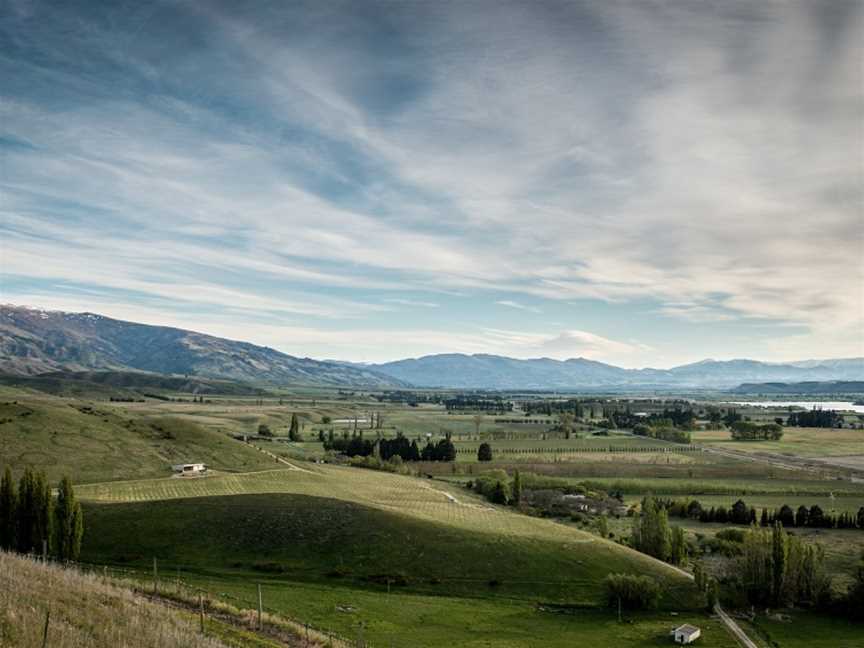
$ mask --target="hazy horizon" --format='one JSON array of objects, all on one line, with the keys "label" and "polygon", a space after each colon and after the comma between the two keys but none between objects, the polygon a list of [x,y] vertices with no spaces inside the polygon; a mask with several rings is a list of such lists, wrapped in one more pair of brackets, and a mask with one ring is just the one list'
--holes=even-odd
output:
[{"label": "hazy horizon", "polygon": [[296,356],[372,362],[452,352],[563,359],[580,356],[628,368],[677,366],[709,358],[778,362],[864,356],[864,42],[864,6],[859,2],[706,3],[660,2],[283,3],[207,2],[120,7],[109,2],[10,2],[0,20],[0,231],[0,301],[177,327],[265,345]]}]

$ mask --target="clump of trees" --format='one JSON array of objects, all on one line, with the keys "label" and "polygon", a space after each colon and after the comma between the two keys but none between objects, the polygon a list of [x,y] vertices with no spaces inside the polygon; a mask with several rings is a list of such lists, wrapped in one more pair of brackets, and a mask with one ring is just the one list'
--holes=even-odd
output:
[{"label": "clump of trees", "polygon": [[639,551],[673,564],[681,564],[686,560],[687,548],[684,532],[680,527],[669,527],[667,509],[660,504],[652,497],[647,497],[642,500],[640,516],[634,518],[631,539],[632,546]]},{"label": "clump of trees", "polygon": [[421,460],[426,461],[439,461],[450,462],[456,460],[456,449],[451,439],[451,436],[448,432],[445,437],[434,444],[430,439],[421,451]]},{"label": "clump of trees", "polygon": [[607,574],[603,582],[605,604],[612,609],[619,607],[629,610],[649,610],[656,609],[659,604],[661,593],[660,587],[656,580],[648,576],[618,573]]},{"label": "clump of trees", "polygon": [[420,450],[416,440],[409,441],[401,432],[397,432],[397,436],[392,439],[387,439],[383,438],[378,440],[379,451],[381,460],[387,461],[396,456],[400,457],[402,461],[419,461],[421,456]]},{"label": "clump of trees", "polygon": [[79,557],[84,528],[83,512],[77,500],[70,480],[64,476],[59,485],[59,492],[56,504],[44,472],[34,472],[28,467],[21,476],[17,489],[11,475],[11,469],[7,467],[0,482],[0,549],[23,553],[45,553],[60,560],[75,560]]},{"label": "clump of trees", "polygon": [[324,449],[342,454],[349,457],[365,457],[376,455],[386,462],[397,455],[403,461],[442,461],[451,462],[456,459],[456,449],[449,434],[434,444],[430,439],[421,451],[416,441],[410,441],[399,432],[395,438],[391,439],[380,438],[375,440],[365,439],[362,429],[350,435],[346,429],[341,437],[336,437],[331,429],[327,437],[323,439]]},{"label": "clump of trees", "polygon": [[272,431],[268,425],[263,423],[258,426],[257,432],[259,436],[272,437],[273,435]]},{"label": "clump of trees", "polygon": [[[478,476],[470,483],[470,487],[477,493],[486,497],[489,501],[499,504],[508,504],[514,499],[510,484],[510,479],[506,472],[502,470],[493,470]],[[521,499],[521,477],[519,483],[519,496]]]},{"label": "clump of trees", "polygon": [[633,427],[633,434],[678,443],[690,444],[691,440],[691,435],[689,431],[676,428],[662,422],[658,426],[642,424],[640,423]]},{"label": "clump of trees", "polygon": [[795,412],[788,417],[787,425],[790,427],[808,427],[831,428],[842,426],[843,420],[842,416],[833,410],[828,410],[814,409],[809,411]]},{"label": "clump of trees", "polygon": [[732,440],[742,440],[746,441],[755,440],[771,440],[776,441],[781,439],[783,435],[783,430],[782,426],[776,423],[766,424],[758,424],[747,421],[736,421],[730,426]]},{"label": "clump of trees", "polygon": [[770,530],[753,527],[745,533],[738,573],[743,594],[749,604],[764,606],[799,605],[819,606],[830,596],[830,582],[824,572],[824,553],[821,546],[807,543],[796,536],[789,535],[778,520]]}]

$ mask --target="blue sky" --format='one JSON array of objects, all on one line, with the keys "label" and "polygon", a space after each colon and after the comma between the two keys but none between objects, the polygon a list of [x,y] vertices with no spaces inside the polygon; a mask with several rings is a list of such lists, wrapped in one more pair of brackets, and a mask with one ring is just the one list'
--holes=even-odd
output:
[{"label": "blue sky", "polygon": [[0,260],[2,301],[189,328],[313,357],[376,361],[450,351],[564,358],[582,356],[626,366],[670,366],[707,357],[777,360],[864,355],[864,9],[860,2],[330,2],[10,2],[0,14]]}]

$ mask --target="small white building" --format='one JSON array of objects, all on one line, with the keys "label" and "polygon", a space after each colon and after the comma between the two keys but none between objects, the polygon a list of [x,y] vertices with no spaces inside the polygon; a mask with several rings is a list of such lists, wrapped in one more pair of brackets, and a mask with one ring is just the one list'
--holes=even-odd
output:
[{"label": "small white building", "polygon": [[673,637],[674,642],[677,644],[690,644],[692,643],[701,636],[701,631],[699,628],[689,624],[684,624],[672,630],[670,633]]},{"label": "small white building", "polygon": [[189,463],[185,464],[181,464],[172,466],[173,470],[181,477],[198,476],[205,474],[207,471],[206,465],[202,463]]}]

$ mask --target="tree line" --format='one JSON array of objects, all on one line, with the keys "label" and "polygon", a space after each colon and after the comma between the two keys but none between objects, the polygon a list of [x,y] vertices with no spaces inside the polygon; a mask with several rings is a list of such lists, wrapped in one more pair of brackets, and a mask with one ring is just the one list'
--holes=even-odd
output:
[{"label": "tree line", "polygon": [[783,426],[777,423],[763,424],[758,424],[747,421],[736,421],[730,426],[732,440],[771,440],[776,441],[781,439],[783,435]]},{"label": "tree line", "polygon": [[691,442],[691,435],[688,431],[676,428],[667,424],[666,425],[662,419],[657,426],[651,426],[641,423],[634,426],[632,430],[634,435],[643,436],[677,443],[688,444]]},{"label": "tree line", "polygon": [[56,501],[44,472],[36,472],[26,467],[16,487],[8,466],[0,482],[0,548],[25,554],[32,553],[44,553],[59,560],[78,560],[84,529],[84,521],[82,509],[75,496],[71,482],[66,476],[60,481]]},{"label": "tree line", "polygon": [[813,409],[813,410],[791,413],[787,421],[788,427],[811,427],[828,428],[841,427],[844,418],[835,411],[829,410]]},{"label": "tree line", "polygon": [[350,457],[361,456],[359,457],[375,456],[385,462],[398,455],[403,461],[435,461],[450,462],[456,460],[456,448],[449,433],[434,444],[430,438],[421,450],[416,440],[410,441],[399,432],[394,439],[379,438],[374,440],[364,439],[362,429],[349,437],[347,430],[341,438],[335,436],[331,429],[328,436],[323,439],[324,449]]},{"label": "tree line", "polygon": [[669,515],[674,517],[696,519],[702,522],[728,523],[745,525],[756,524],[761,527],[771,527],[777,520],[787,528],[864,529],[864,506],[860,507],[856,513],[842,512],[838,514],[823,511],[820,506],[815,504],[809,507],[801,504],[796,510],[787,504],[773,510],[763,507],[758,515],[756,508],[747,505],[741,498],[730,506],[703,507],[698,500],[678,500],[658,498],[656,503],[667,510]]},{"label": "tree line", "polygon": [[509,399],[505,399],[499,396],[491,397],[459,394],[451,398],[444,400],[443,403],[447,411],[460,411],[464,410],[475,411],[489,411],[499,413],[509,412],[513,410],[513,403]]}]

